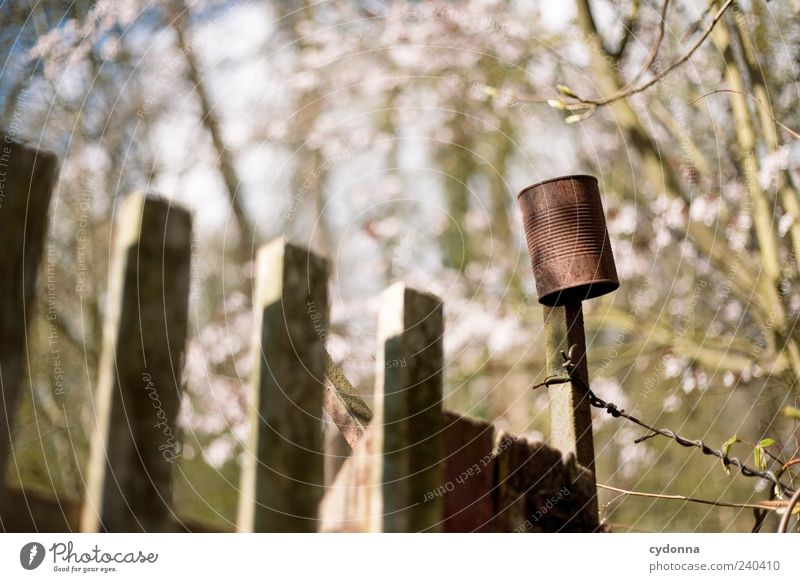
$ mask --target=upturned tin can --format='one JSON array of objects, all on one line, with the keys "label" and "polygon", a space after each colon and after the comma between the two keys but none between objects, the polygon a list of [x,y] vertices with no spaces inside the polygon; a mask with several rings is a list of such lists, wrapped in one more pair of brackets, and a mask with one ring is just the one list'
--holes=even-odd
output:
[{"label": "upturned tin can", "polygon": [[585,175],[574,175],[546,180],[523,189],[518,196],[539,302],[549,306],[558,306],[600,296],[616,290],[619,284],[596,177]]}]

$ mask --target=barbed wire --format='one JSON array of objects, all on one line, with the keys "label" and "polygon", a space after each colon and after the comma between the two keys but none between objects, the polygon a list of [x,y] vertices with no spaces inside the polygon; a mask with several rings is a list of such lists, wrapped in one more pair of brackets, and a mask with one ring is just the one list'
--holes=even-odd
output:
[{"label": "barbed wire", "polygon": [[737,467],[742,475],[748,477],[756,477],[764,479],[777,487],[780,493],[790,496],[796,492],[783,483],[770,471],[766,470],[762,471],[748,466],[736,457],[729,457],[720,449],[715,449],[707,445],[702,439],[689,439],[681,436],[669,429],[655,427],[626,412],[615,404],[598,397],[576,372],[577,364],[572,361],[577,345],[572,345],[568,352],[560,351],[564,361],[562,365],[568,376],[547,376],[543,382],[532,386],[532,390],[540,387],[567,383],[571,383],[584,392],[591,406],[604,410],[614,418],[623,418],[651,432],[635,440],[637,444],[655,436],[662,436],[673,440],[683,447],[700,449],[703,454],[719,458],[725,467],[732,466]]}]

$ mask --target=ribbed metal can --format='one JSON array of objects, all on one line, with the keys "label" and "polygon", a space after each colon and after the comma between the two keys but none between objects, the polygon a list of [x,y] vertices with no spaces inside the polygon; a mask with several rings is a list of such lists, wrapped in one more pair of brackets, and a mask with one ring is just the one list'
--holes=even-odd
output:
[{"label": "ribbed metal can", "polygon": [[597,179],[587,175],[573,175],[546,180],[523,189],[518,196],[539,302],[549,306],[566,305],[609,293],[619,288],[619,283],[599,191]]}]

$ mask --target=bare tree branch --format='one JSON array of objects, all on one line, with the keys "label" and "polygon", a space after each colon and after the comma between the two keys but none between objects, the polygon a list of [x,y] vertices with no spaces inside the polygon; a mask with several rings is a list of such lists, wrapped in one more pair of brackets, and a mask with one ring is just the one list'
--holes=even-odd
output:
[{"label": "bare tree branch", "polygon": [[[614,94],[597,99],[589,99],[576,96],[575,99],[577,103],[593,108],[600,107],[642,92],[655,85],[662,79],[689,60],[692,56],[702,45],[711,33],[727,9],[733,4],[734,0],[727,0],[717,12],[709,25],[698,39],[687,52],[674,62],[645,82],[637,85],[627,85]],[[655,46],[651,53],[655,52],[657,55],[658,46]]]},{"label": "bare tree branch", "polygon": [[640,0],[632,0],[630,12],[627,18],[623,24],[623,36],[618,47],[611,55],[615,60],[619,60],[623,56],[628,44],[633,35],[638,20],[640,9]]},{"label": "bare tree branch", "polygon": [[213,106],[201,72],[199,63],[191,45],[186,36],[184,25],[188,9],[181,0],[177,0],[169,17],[169,26],[175,31],[177,47],[185,61],[187,78],[198,100],[201,111],[201,122],[210,134],[213,146],[217,154],[217,164],[225,185],[230,205],[240,232],[239,245],[243,258],[248,258],[252,253],[247,249],[254,248],[254,229],[249,220],[242,204],[239,188],[241,181],[235,168],[233,157],[222,136],[221,125]]},{"label": "bare tree branch", "polygon": [[664,35],[666,22],[666,15],[669,4],[669,0],[664,0],[660,14],[660,19],[659,26],[656,38],[651,48],[647,58],[643,66],[634,78],[628,85],[629,87],[635,85],[644,74],[648,71],[655,61],[662,43]]},{"label": "bare tree branch", "polygon": [[[720,507],[724,507],[746,509],[755,509],[773,511],[779,510],[787,505],[787,501],[765,501],[754,504],[748,503],[740,503],[726,502],[689,497],[681,495],[675,495],[646,492],[633,491],[598,483],[598,488],[616,492],[626,496],[631,496],[680,501],[696,503]],[[614,500],[606,505],[612,504]]]},{"label": "bare tree branch", "polygon": [[789,134],[795,139],[800,139],[800,134],[774,117],[774,116],[770,110],[758,97],[746,92],[729,89],[716,89],[697,98],[688,103],[692,105],[710,96],[721,93],[730,93],[742,95],[752,100],[765,110],[766,114],[771,118],[774,123]]}]

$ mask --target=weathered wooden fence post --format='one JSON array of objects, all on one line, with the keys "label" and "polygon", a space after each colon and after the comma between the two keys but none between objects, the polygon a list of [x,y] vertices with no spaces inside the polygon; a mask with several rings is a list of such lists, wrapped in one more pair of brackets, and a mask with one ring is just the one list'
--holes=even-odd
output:
[{"label": "weathered wooden fence post", "polygon": [[260,249],[257,257],[254,310],[257,321],[254,345],[255,359],[250,389],[250,440],[243,460],[237,529],[244,532],[313,532],[318,530],[318,509],[324,490],[323,403],[326,355],[324,347],[328,321],[326,261],[307,250],[278,239]]},{"label": "weathered wooden fence post", "polygon": [[535,532],[592,532],[598,529],[596,485],[593,472],[577,464],[574,454],[563,452],[538,442],[531,442],[502,432],[495,449],[496,485],[495,491],[497,502],[496,515],[493,521],[493,530],[500,532],[530,533]]},{"label": "weathered wooden fence post", "polygon": [[81,530],[86,531],[170,531],[175,527],[172,494],[172,476],[180,451],[177,421],[182,389],[182,376],[187,328],[190,277],[191,219],[189,212],[162,199],[137,194],[130,196],[122,203],[114,229],[108,306],[104,324],[97,393],[94,403],[95,425],[91,445],[87,482],[87,494],[81,516]]},{"label": "weathered wooden fence post", "polygon": [[432,494],[444,482],[441,405],[444,373],[442,340],[443,332],[442,304],[437,298],[397,284],[384,291],[378,327],[378,349],[373,417],[364,434],[345,463],[323,501],[323,528],[328,531],[381,531],[386,532],[441,531],[444,514],[442,498]]},{"label": "weathered wooden fence post", "polygon": [[440,531],[443,515],[443,504],[435,499],[426,502],[425,496],[443,481],[442,406],[444,375],[443,335],[444,331],[442,303],[438,298],[409,288],[402,284],[396,284],[385,291],[379,319],[376,383],[383,388],[375,390],[374,415],[383,420],[383,475],[384,491],[382,513],[384,531]]},{"label": "weathered wooden fence post", "polygon": [[619,285],[597,181],[593,176],[576,175],[547,180],[525,188],[518,197],[534,274],[539,302],[544,305],[545,342],[548,374],[552,376],[565,374],[561,352],[570,353],[578,380],[549,388],[552,444],[565,453],[573,452],[579,463],[594,473],[594,451],[590,402],[583,385],[589,386],[585,336],[581,301],[615,291]]},{"label": "weathered wooden fence post", "polygon": [[28,148],[13,141],[10,136],[0,133],[0,498],[4,495],[8,459],[13,452],[11,448],[13,423],[27,354],[27,327],[35,295],[36,279],[45,239],[48,211],[57,164],[54,155]]},{"label": "weathered wooden fence post", "polygon": [[[587,395],[576,386],[569,384],[552,385],[548,389],[552,446],[566,453],[570,452],[576,455],[578,463],[593,471],[595,458],[592,429],[591,408]],[[560,307],[543,306],[547,372],[549,376],[564,376],[562,351],[567,353],[572,345],[579,346],[572,356],[578,358],[576,371],[588,386],[588,368],[585,355],[585,334],[581,307],[579,303]]]},{"label": "weathered wooden fence post", "polygon": [[443,528],[445,532],[492,532],[492,519],[495,513],[495,499],[497,495],[495,484],[496,466],[493,452],[495,431],[493,425],[480,420],[462,417],[446,410],[443,415],[444,423],[443,431],[444,451],[444,481],[432,494],[442,497],[444,505]]}]

